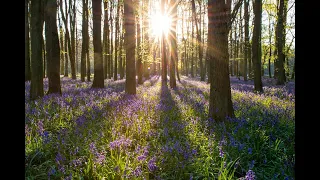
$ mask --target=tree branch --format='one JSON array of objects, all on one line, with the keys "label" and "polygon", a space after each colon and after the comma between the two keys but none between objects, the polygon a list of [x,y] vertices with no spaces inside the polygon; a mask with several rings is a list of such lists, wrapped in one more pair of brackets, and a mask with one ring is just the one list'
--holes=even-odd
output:
[{"label": "tree branch", "polygon": [[232,13],[231,14],[230,18],[228,22],[228,30],[230,30],[233,22],[234,22],[234,21],[239,9],[241,6],[243,2],[243,0],[239,0],[233,9]]}]

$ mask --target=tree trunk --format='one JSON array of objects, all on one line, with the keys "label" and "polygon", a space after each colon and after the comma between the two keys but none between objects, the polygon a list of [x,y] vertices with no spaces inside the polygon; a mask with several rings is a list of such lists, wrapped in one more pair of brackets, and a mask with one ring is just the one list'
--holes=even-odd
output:
[{"label": "tree trunk", "polygon": [[277,45],[278,63],[278,70],[277,85],[283,85],[285,82],[285,75],[284,64],[285,60],[284,49],[285,40],[284,27],[284,11],[286,11],[285,4],[284,0],[280,0],[280,4],[278,12],[277,32]]},{"label": "tree trunk", "polygon": [[30,61],[30,47],[29,30],[29,19],[28,6],[29,0],[25,0],[25,81],[30,81],[31,79]]},{"label": "tree trunk", "polygon": [[176,33],[177,15],[177,4],[175,1],[171,0],[170,2],[170,6],[172,9],[171,15],[172,19],[172,20],[169,37],[171,45],[170,48],[170,87],[172,88],[176,88],[176,80],[175,76],[176,64],[178,58],[177,47],[177,37]]},{"label": "tree trunk", "polygon": [[125,39],[126,59],[126,74],[125,89],[125,93],[130,94],[136,94],[136,82],[135,61],[135,31],[134,24],[135,26],[133,2],[132,0],[124,0],[124,17],[125,35]]},{"label": "tree trunk", "polygon": [[[247,67],[249,56],[248,58],[249,52],[250,50],[248,46],[249,46],[249,13],[248,11],[249,1],[245,0],[244,3],[244,16],[245,24],[244,26],[245,30],[245,34],[244,55],[244,81],[247,81],[248,76],[248,72]],[[250,70],[249,71],[250,73]]]},{"label": "tree trunk", "polygon": [[46,0],[45,18],[46,28],[46,33],[45,31],[46,39],[47,59],[47,63],[48,69],[47,73],[49,89],[47,93],[48,94],[54,93],[58,93],[61,94],[60,75],[60,50],[59,41],[58,30],[56,21],[57,7],[57,1],[55,0]]},{"label": "tree trunk", "polygon": [[117,9],[117,13],[115,25],[116,25],[115,36],[115,59],[114,63],[115,61],[114,68],[114,81],[116,81],[118,76],[117,67],[118,58],[118,54],[119,48],[118,49],[119,44],[118,41],[119,43],[118,39],[119,33],[118,34],[119,29],[119,25],[120,7],[119,2],[118,0]]},{"label": "tree trunk", "polygon": [[209,0],[208,5],[208,30],[212,35],[210,38],[208,46],[210,52],[209,54],[211,79],[210,86],[209,109],[209,117],[214,119],[218,121],[223,121],[227,117],[234,117],[234,112],[231,99],[231,89],[230,84],[228,63],[229,59],[228,54],[228,31],[227,26],[229,22],[229,18],[231,6],[228,2],[226,5],[224,0]]},{"label": "tree trunk", "polygon": [[44,95],[43,80],[43,73],[42,50],[42,33],[43,27],[42,20],[43,4],[42,6],[43,1],[39,0],[31,0],[31,4],[30,8],[31,14],[31,22],[30,20],[31,28],[31,61],[31,82],[30,95],[30,99],[33,100]]},{"label": "tree trunk", "polygon": [[85,81],[86,71],[86,55],[87,51],[86,49],[87,45],[88,41],[87,43],[86,33],[88,28],[87,11],[88,8],[87,4],[89,3],[85,0],[82,0],[83,7],[82,12],[82,44],[81,61],[81,81],[83,82]]},{"label": "tree trunk", "polygon": [[140,15],[142,13],[138,13],[140,14],[137,16],[137,59],[138,57],[137,62],[137,66],[136,64],[137,70],[138,80],[138,84],[143,84],[142,75],[143,68],[142,63],[141,46],[141,30],[140,19]]},{"label": "tree trunk", "polygon": [[[59,13],[58,11],[59,26],[60,38],[60,60],[61,58],[60,67],[60,74],[63,75],[64,71],[64,49],[63,42],[64,44],[63,36],[64,32],[63,34],[63,29],[61,25]],[[60,6],[59,8],[61,8]]]},{"label": "tree trunk", "polygon": [[254,25],[252,41],[252,57],[254,65],[254,91],[262,93],[263,92],[261,76],[261,55],[262,57],[261,50],[261,28],[262,8],[262,2],[259,0],[255,0],[253,9],[254,11]]},{"label": "tree trunk", "polygon": [[93,81],[92,88],[104,88],[104,84],[103,67],[102,51],[101,38],[101,17],[102,13],[101,2],[100,0],[92,0],[93,24],[93,36],[94,56],[94,77]]},{"label": "tree trunk", "polygon": [[[165,84],[167,81],[167,65],[166,52],[166,48],[165,33],[166,32],[162,31],[161,42],[161,48],[162,70],[162,80]],[[161,12],[163,16],[165,13],[165,6],[166,0],[161,0]]]},{"label": "tree trunk", "polygon": [[110,16],[110,57],[109,61],[110,59],[109,64],[109,79],[111,79],[113,74],[113,47],[114,49],[113,42],[113,15],[112,17],[113,13],[113,1],[110,1],[111,5]]},{"label": "tree trunk", "polygon": [[292,79],[296,78],[295,77],[295,61],[294,59],[294,64],[292,73],[291,78]]},{"label": "tree trunk", "polygon": [[108,70],[108,60],[110,55],[109,48],[109,27],[108,20],[109,22],[108,15],[108,2],[110,1],[104,1],[104,19],[103,36],[103,51],[104,69],[104,79],[107,79],[109,71]]}]

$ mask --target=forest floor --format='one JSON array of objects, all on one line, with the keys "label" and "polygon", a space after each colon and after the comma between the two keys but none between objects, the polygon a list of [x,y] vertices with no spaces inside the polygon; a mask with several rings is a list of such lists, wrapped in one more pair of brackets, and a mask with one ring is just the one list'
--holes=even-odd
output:
[{"label": "forest floor", "polygon": [[[92,82],[83,82],[69,78],[62,78],[62,95],[46,95],[42,98],[35,101],[29,101],[30,82],[25,82],[25,173],[26,179],[171,179],[236,179],[240,178],[253,179],[254,175],[258,179],[293,179],[294,175],[295,155],[294,147],[295,135],[295,93],[294,82],[290,82],[283,86],[277,86],[272,79],[263,78],[264,94],[253,94],[253,80],[245,82],[234,77],[230,77],[233,106],[235,111],[235,118],[228,118],[223,124],[207,118],[208,114],[209,84],[202,82],[197,78],[182,76],[175,89],[170,89],[168,84],[162,85],[160,76],[154,76],[137,87],[137,95],[125,95],[124,90],[125,80],[105,80],[105,89],[90,89]],[[48,82],[45,78],[44,85],[45,93],[48,88]]]}]

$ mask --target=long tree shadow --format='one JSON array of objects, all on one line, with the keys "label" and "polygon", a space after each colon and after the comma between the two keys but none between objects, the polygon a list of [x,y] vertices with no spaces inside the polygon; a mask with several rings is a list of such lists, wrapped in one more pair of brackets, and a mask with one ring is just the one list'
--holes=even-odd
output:
[{"label": "long tree shadow", "polygon": [[[159,144],[163,147],[160,147],[161,151],[163,154],[160,166],[163,172],[166,172],[166,177],[172,177],[175,179],[189,179],[190,175],[187,173],[185,168],[192,162],[193,156],[195,151],[192,151],[191,143],[188,136],[187,137],[186,122],[183,118],[180,110],[172,96],[167,84],[162,83],[161,88],[159,105],[157,106],[157,110],[160,115],[160,121],[159,126],[160,134]],[[160,178],[165,178],[164,176]]]}]

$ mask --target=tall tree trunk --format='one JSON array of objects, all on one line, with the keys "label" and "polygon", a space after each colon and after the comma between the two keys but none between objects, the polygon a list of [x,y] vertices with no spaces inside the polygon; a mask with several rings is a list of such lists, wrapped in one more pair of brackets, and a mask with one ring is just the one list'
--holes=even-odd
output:
[{"label": "tall tree trunk", "polygon": [[[161,42],[161,51],[162,67],[162,80],[165,84],[167,81],[167,65],[166,52],[166,48],[165,33],[166,32],[162,31]],[[166,0],[161,0],[161,12],[163,16],[165,13],[165,6]]]},{"label": "tall tree trunk", "polygon": [[83,7],[82,12],[82,44],[81,61],[81,81],[83,82],[85,81],[86,71],[86,55],[87,51],[86,49],[88,41],[87,43],[86,33],[88,28],[87,12],[88,6],[87,7],[88,3],[87,0],[82,0]]},{"label": "tall tree trunk", "polygon": [[[202,59],[203,53],[202,49],[201,36],[200,31],[198,27],[198,23],[195,10],[195,4],[194,0],[191,1],[192,5],[192,9],[193,19],[196,25],[197,42],[199,57],[199,61],[201,82],[202,81],[206,80],[204,78],[204,73]],[[200,8],[200,12],[201,14],[201,10]],[[201,4],[200,5],[201,7]],[[201,15],[200,16],[201,18]],[[200,21],[201,23],[201,20]]]},{"label": "tall tree trunk", "polygon": [[[68,65],[69,67],[68,62],[69,62],[68,59],[69,58],[68,53],[69,53],[67,47],[68,42],[67,38],[65,38],[64,44],[65,42],[64,47],[64,51],[65,51],[64,53],[65,57],[64,72],[64,77],[68,77],[69,70]],[[66,37],[66,33],[65,32],[65,37]]]},{"label": "tall tree trunk", "polygon": [[27,81],[31,80],[31,76],[30,63],[30,47],[29,30],[29,19],[28,6],[29,0],[25,0],[25,81]]},{"label": "tall tree trunk", "polygon": [[133,1],[131,0],[124,0],[124,17],[125,35],[125,39],[126,59],[126,74],[125,89],[125,93],[130,94],[136,94],[136,82],[135,61],[135,31],[134,24],[135,26],[134,14],[134,10]]},{"label": "tall tree trunk", "polygon": [[149,0],[143,0],[143,11],[144,13],[142,14],[143,20],[143,24],[144,24],[142,29],[143,33],[143,37],[144,51],[145,53],[143,54],[144,58],[143,65],[143,76],[147,79],[149,79],[149,68],[148,70],[149,65],[148,58],[145,57],[148,57],[150,55],[149,42],[149,32],[148,34],[149,26],[148,14],[149,8]]},{"label": "tall tree trunk", "polygon": [[114,47],[115,51],[114,70],[114,81],[116,81],[118,76],[117,67],[118,58],[118,54],[119,48],[118,49],[119,43],[118,39],[119,23],[120,9],[119,0],[118,0],[117,7],[117,13],[115,25],[116,25],[115,36],[115,49]]},{"label": "tall tree trunk", "polygon": [[[66,36],[65,36],[67,43],[69,58],[70,59],[71,69],[72,79],[76,79],[75,68],[75,59],[74,52],[72,48],[72,43],[69,35],[68,22],[68,15],[65,16],[63,12],[63,8],[60,8],[61,13],[62,17],[65,27],[66,33],[65,31]],[[67,4],[65,0],[65,9],[67,12]],[[60,5],[62,5],[62,0],[60,0]]]},{"label": "tall tree trunk", "polygon": [[109,69],[109,79],[111,79],[113,74],[113,47],[114,49],[113,42],[113,13],[114,15],[113,10],[113,1],[110,1],[111,5],[110,14],[110,54]]},{"label": "tall tree trunk", "polygon": [[176,86],[176,80],[175,76],[176,64],[178,58],[177,47],[177,37],[176,33],[177,15],[177,3],[174,1],[176,0],[171,0],[170,3],[170,8],[172,8],[171,17],[172,17],[172,21],[169,35],[170,43],[170,82],[170,86],[171,88],[175,88]]},{"label": "tall tree trunk", "polygon": [[75,2],[77,1],[73,1],[74,4],[72,6],[72,0],[69,0],[70,22],[70,29],[71,39],[70,37],[71,49],[70,54],[72,57],[70,58],[71,70],[72,79],[76,79],[76,67],[75,50],[75,14]]},{"label": "tall tree trunk", "polygon": [[42,21],[43,4],[42,6],[43,1],[39,0],[31,0],[31,4],[30,8],[31,14],[31,22],[30,20],[31,28],[31,61],[31,80],[30,95],[30,99],[33,100],[44,95],[43,80],[43,73],[42,50],[42,42],[43,19]]},{"label": "tall tree trunk", "polygon": [[108,2],[110,1],[103,1],[104,3],[104,19],[103,36],[103,51],[104,69],[104,79],[107,79],[109,72],[108,65],[108,61],[110,54],[109,49],[110,51],[109,42],[109,25],[108,20],[109,22],[108,15]]},{"label": "tall tree trunk", "polygon": [[[249,56],[248,58],[249,52],[251,49],[249,47],[249,14],[248,10],[249,4],[249,0],[245,0],[244,3],[244,16],[245,24],[244,26],[245,30],[245,34],[244,53],[244,81],[247,81],[248,76],[248,72],[247,68],[248,66],[248,62]],[[249,71],[250,73],[250,70]]]},{"label": "tall tree trunk", "polygon": [[42,41],[42,48],[43,62],[43,78],[48,77],[46,76],[47,70],[46,54],[45,43],[45,42],[43,38],[42,37],[41,43]]},{"label": "tall tree trunk", "polygon": [[261,76],[261,55],[262,57],[261,50],[261,28],[262,8],[262,4],[261,0],[255,0],[253,7],[254,13],[254,25],[252,41],[252,57],[254,65],[254,88],[255,92],[263,92]]},{"label": "tall tree trunk", "polygon": [[[64,44],[63,36],[64,32],[63,34],[63,29],[61,23],[59,14],[61,13],[58,12],[59,25],[60,41],[60,60],[61,58],[60,67],[60,74],[63,75],[64,71],[64,49],[63,42]],[[61,6],[57,8],[62,8]]]},{"label": "tall tree trunk", "polygon": [[210,86],[209,109],[209,117],[210,117],[218,121],[223,121],[227,117],[234,117],[234,112],[231,99],[231,91],[229,73],[228,63],[229,59],[228,54],[228,27],[230,11],[231,7],[231,3],[225,4],[225,0],[209,0],[208,5],[208,25],[209,31],[212,35],[210,38],[208,46],[210,52],[209,54],[211,79]]},{"label": "tall tree trunk", "polygon": [[141,14],[139,11],[139,15],[137,17],[137,59],[138,57],[137,62],[137,66],[136,64],[137,70],[138,80],[138,84],[143,84],[142,75],[143,68],[142,63],[141,45],[141,31],[140,18],[140,14]]},{"label": "tall tree trunk", "polygon": [[93,35],[94,55],[94,77],[93,81],[92,88],[104,88],[104,84],[103,67],[102,51],[101,38],[101,17],[102,13],[101,0],[92,0],[93,24]]},{"label": "tall tree trunk", "polygon": [[57,24],[56,19],[58,18],[56,17],[57,11],[57,0],[46,0],[45,16],[46,30],[45,34],[46,36],[47,61],[48,70],[47,72],[49,89],[47,94],[56,93],[62,94],[61,93],[60,72],[60,51],[59,40]]},{"label": "tall tree trunk", "polygon": [[272,49],[272,41],[271,43],[272,38],[272,34],[271,23],[271,19],[270,14],[268,20],[269,18],[269,53],[268,64],[268,68],[269,78],[272,78],[271,69],[271,65]]},{"label": "tall tree trunk", "polygon": [[277,85],[283,85],[285,82],[285,74],[284,65],[285,61],[284,48],[285,43],[284,24],[284,11],[286,11],[285,0],[280,0],[280,3],[278,13],[277,32],[277,45],[278,63],[278,70]]}]

